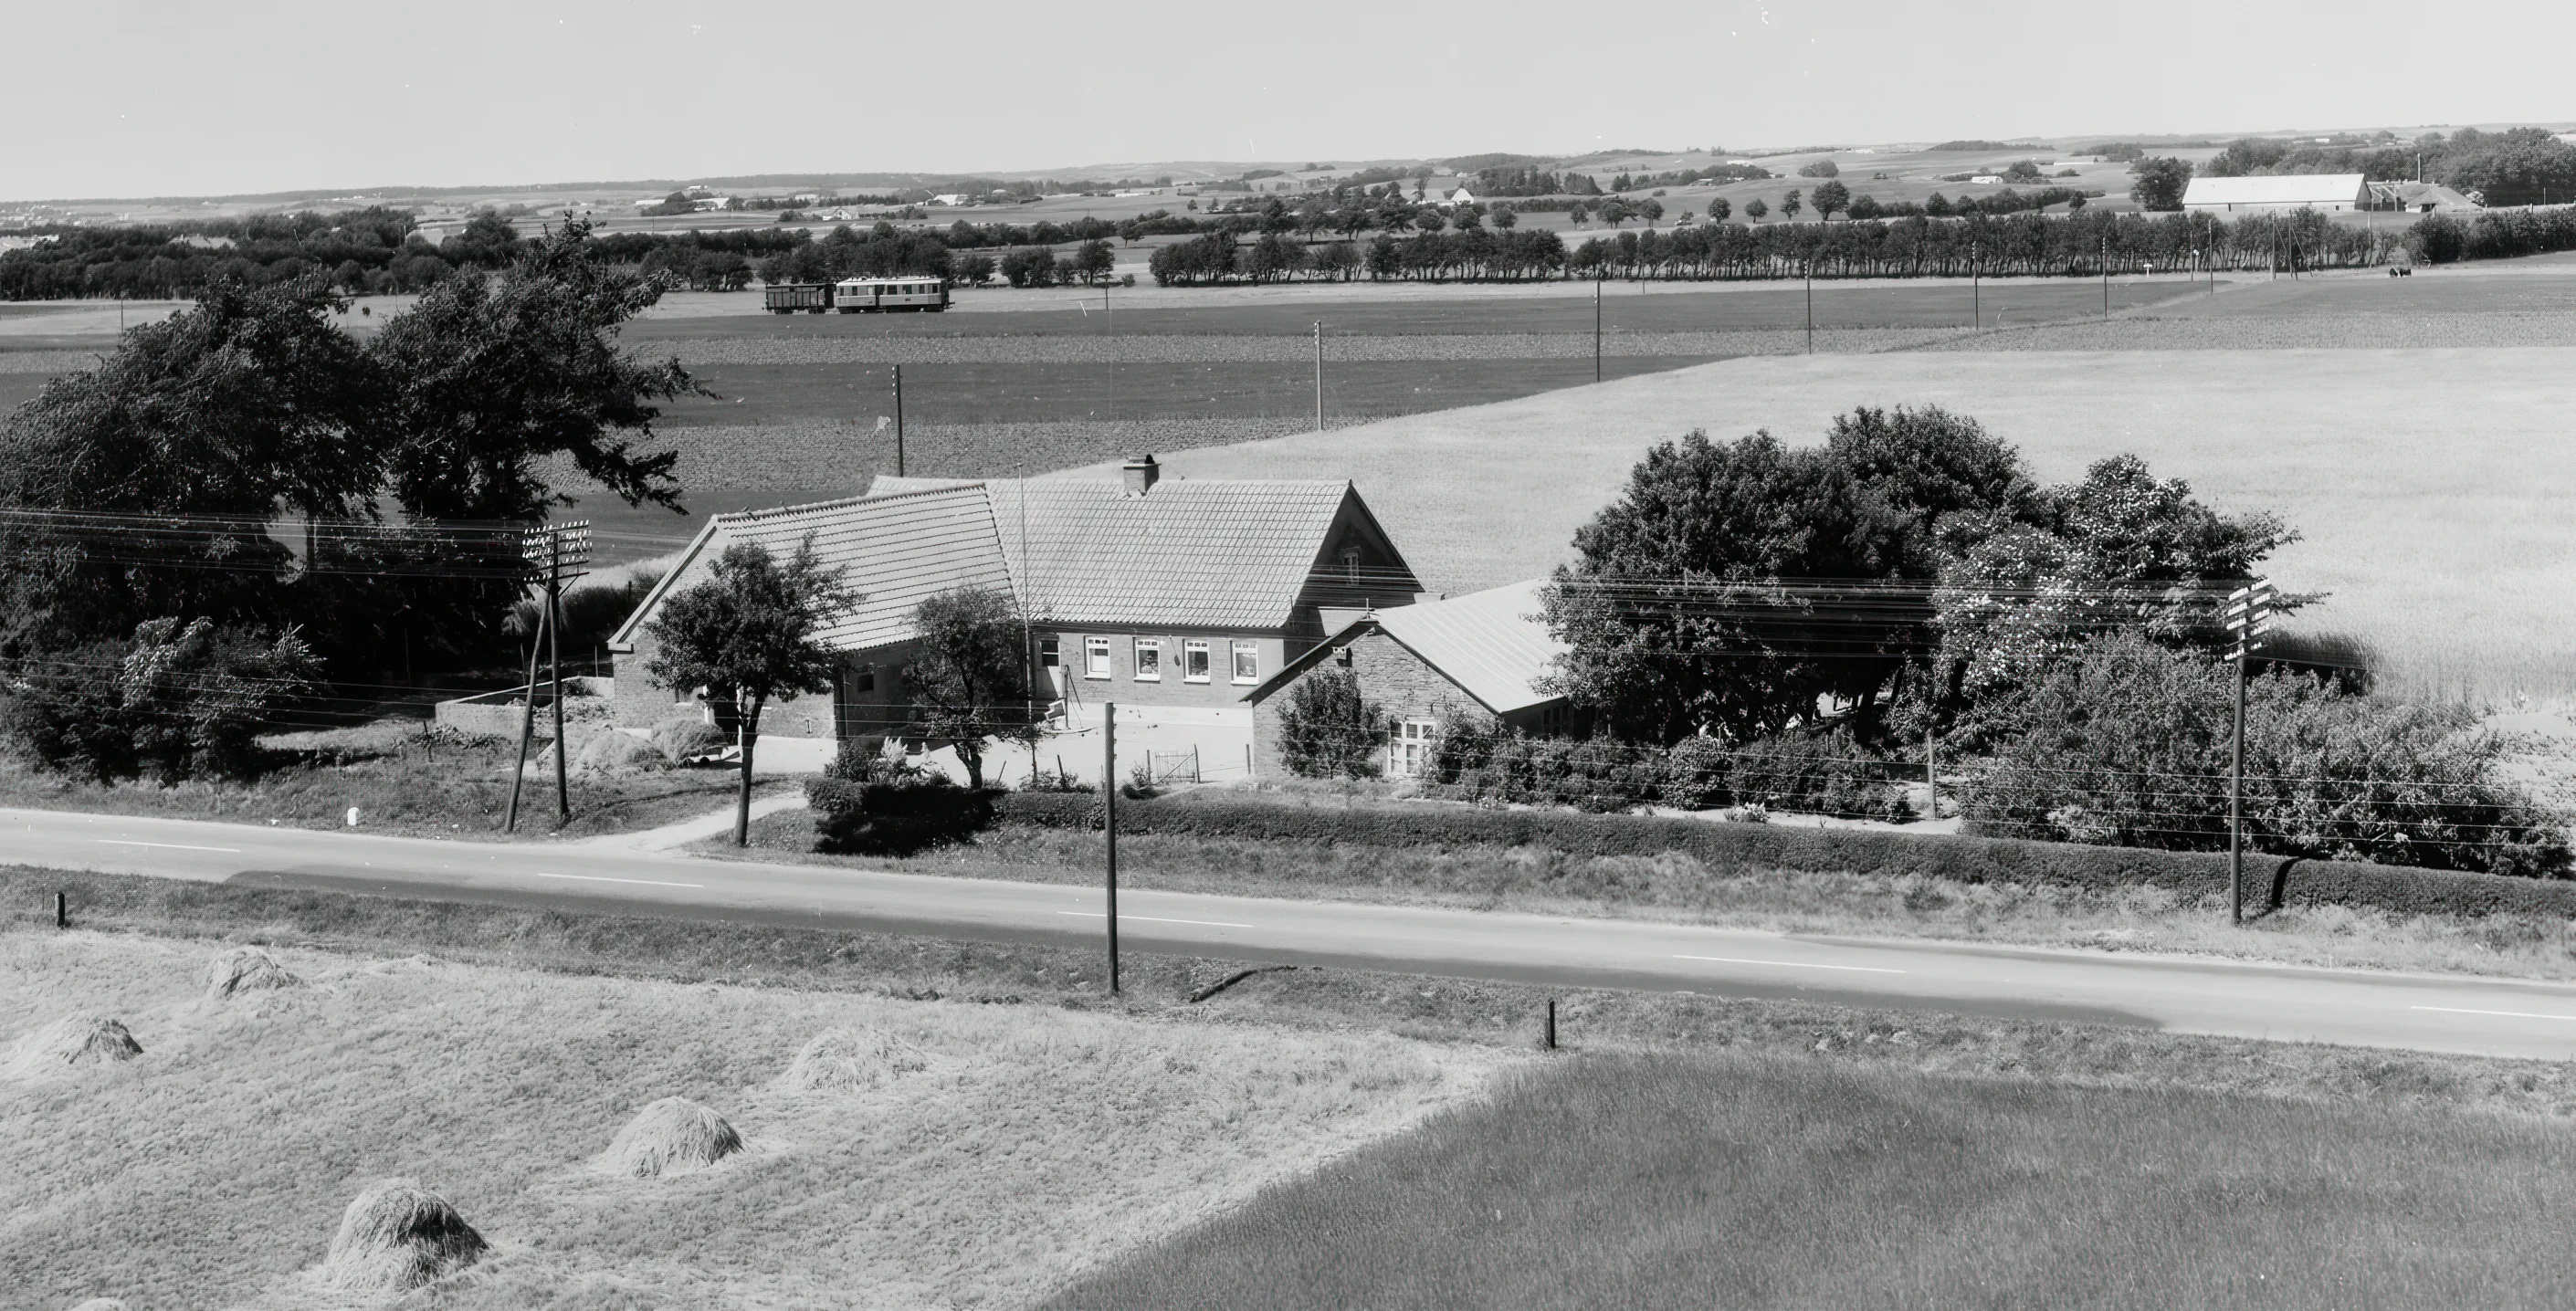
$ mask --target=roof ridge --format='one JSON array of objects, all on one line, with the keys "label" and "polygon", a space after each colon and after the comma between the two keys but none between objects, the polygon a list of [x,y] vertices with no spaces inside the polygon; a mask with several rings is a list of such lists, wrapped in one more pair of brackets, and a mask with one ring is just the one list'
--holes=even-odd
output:
[{"label": "roof ridge", "polygon": [[730,524],[746,524],[797,513],[840,508],[863,502],[881,503],[893,500],[972,490],[981,491],[987,486],[984,479],[875,495],[861,494],[821,501],[718,513],[709,517],[711,522]]}]

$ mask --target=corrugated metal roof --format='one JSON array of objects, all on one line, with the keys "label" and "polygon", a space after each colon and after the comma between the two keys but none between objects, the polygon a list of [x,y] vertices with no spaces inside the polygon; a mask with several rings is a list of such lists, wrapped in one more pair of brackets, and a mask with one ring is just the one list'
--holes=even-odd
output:
[{"label": "corrugated metal roof", "polygon": [[2335,175],[2281,175],[2225,178],[2196,176],[2189,181],[2183,203],[2187,206],[2237,205],[2358,204],[2366,188],[2364,174],[2339,174]]},{"label": "corrugated metal roof", "polygon": [[1496,713],[1510,713],[1557,699],[1559,694],[1542,691],[1538,684],[1568,647],[1550,633],[1537,595],[1547,580],[1534,579],[1463,596],[1379,611],[1373,617],[1375,624]]},{"label": "corrugated metal roof", "polygon": [[[1326,546],[1332,524],[1356,494],[1346,480],[1162,480],[1146,496],[1127,495],[1122,481],[1086,478],[992,480],[977,484],[880,477],[870,486],[873,494],[975,486],[989,493],[996,530],[1028,613],[1061,623],[1140,625],[1226,629],[1285,628]],[[1408,569],[1382,582],[1389,592],[1409,593],[1420,588]]]},{"label": "corrugated metal roof", "polygon": [[713,516],[683,558],[612,641],[621,647],[631,643],[635,630],[667,594],[703,582],[725,550],[737,542],[757,543],[779,559],[791,558],[809,538],[820,562],[843,570],[843,581],[863,599],[822,631],[822,641],[839,650],[867,650],[910,639],[916,606],[930,596],[967,587],[1009,592],[1013,582],[997,535],[989,498],[980,486],[968,485]]}]

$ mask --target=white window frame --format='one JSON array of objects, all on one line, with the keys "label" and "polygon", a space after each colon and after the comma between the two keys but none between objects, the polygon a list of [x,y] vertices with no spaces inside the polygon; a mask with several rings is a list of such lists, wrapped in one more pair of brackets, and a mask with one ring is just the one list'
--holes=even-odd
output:
[{"label": "white window frame", "polygon": [[1210,643],[1204,639],[1185,639],[1183,646],[1183,673],[1185,683],[1210,683],[1212,679],[1212,655]]},{"label": "white window frame", "polygon": [[1408,717],[1398,720],[1391,728],[1387,773],[1389,777],[1414,777],[1426,772],[1432,763],[1432,754],[1437,738],[1437,721],[1431,718]]},{"label": "white window frame", "polygon": [[1085,661],[1084,678],[1092,680],[1107,680],[1114,676],[1110,639],[1104,635],[1084,638]]},{"label": "white window frame", "polygon": [[1041,668],[1052,670],[1060,668],[1062,662],[1060,637],[1053,635],[1039,635],[1039,656]]},{"label": "white window frame", "polygon": [[1142,682],[1162,682],[1162,668],[1163,638],[1133,638],[1132,649],[1132,680]]},{"label": "white window frame", "polygon": [[[1232,659],[1232,682],[1237,685],[1257,684],[1260,680],[1259,647],[1257,641],[1235,640],[1229,645]],[[1246,661],[1249,660],[1250,673],[1246,672]]]}]

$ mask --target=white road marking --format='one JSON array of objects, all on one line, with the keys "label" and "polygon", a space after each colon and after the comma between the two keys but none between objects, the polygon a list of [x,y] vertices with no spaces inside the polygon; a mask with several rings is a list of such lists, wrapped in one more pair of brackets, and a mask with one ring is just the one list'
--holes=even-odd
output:
[{"label": "white road marking", "polygon": [[[1156,922],[1215,927],[1252,928],[1256,926],[1239,923],[1203,921],[1122,914],[1118,917],[1122,921]],[[1058,911],[1059,915],[1107,919],[1105,912]]]},{"label": "white road marking", "polygon": [[1877,973],[1904,974],[1905,970],[1888,968],[1729,958],[1676,954],[1675,959],[1795,968],[1804,968]]},{"label": "white road marking", "polygon": [[2576,1021],[2576,1015],[2538,1013],[2429,1006],[2411,1006],[2411,1010],[2461,1014]]},{"label": "white road marking", "polygon": [[598,876],[587,876],[539,872],[534,877],[545,878],[608,882],[626,884],[696,889],[702,889],[704,885],[699,884]]},{"label": "white road marking", "polygon": [[126,840],[101,839],[96,841],[110,845],[126,845],[150,848],[170,849],[240,854],[239,849]]}]

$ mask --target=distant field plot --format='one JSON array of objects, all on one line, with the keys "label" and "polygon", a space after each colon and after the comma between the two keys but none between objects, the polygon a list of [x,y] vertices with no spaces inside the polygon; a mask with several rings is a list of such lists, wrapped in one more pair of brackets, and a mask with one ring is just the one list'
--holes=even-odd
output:
[{"label": "distant field plot", "polygon": [[2105,321],[2068,321],[1950,336],[1904,348],[1934,351],[2078,350],[2093,351],[2351,349],[2443,349],[2465,347],[2576,346],[2576,312],[2410,313],[2358,311],[2346,313],[2260,315],[2121,317]]},{"label": "distant field plot", "polygon": [[1746,358],[1487,406],[1175,455],[1169,465],[1181,477],[1353,477],[1431,587],[1457,592],[1541,574],[1566,555],[1574,529],[1616,494],[1645,447],[1699,427],[1726,439],[1763,427],[1794,443],[1819,441],[1828,418],[1853,406],[1938,403],[1978,418],[2024,451],[2043,478],[2072,479],[2092,460],[2131,450],[2226,510],[2277,509],[2306,535],[2278,556],[2271,575],[2286,589],[2332,593],[2295,622],[2301,627],[2355,633],[2379,649],[2395,686],[2457,695],[2576,697],[2576,495],[2576,459],[2565,417],[2576,410],[2576,349],[2024,352]]},{"label": "distant field plot", "polygon": [[2565,1306],[2576,1294],[2557,1217],[2576,1202],[2576,1137],[2562,1124],[2426,1108],[2331,1106],[2171,1091],[2053,1086],[2019,1079],[1939,1077],[1901,1069],[1857,1073],[1817,1063],[1675,1056],[1582,1056],[1510,1079],[1501,1095],[1326,1167],[1044,1302],[1049,1311],[1149,1307],[1299,1308],[1594,1307],[2152,1307]]}]

